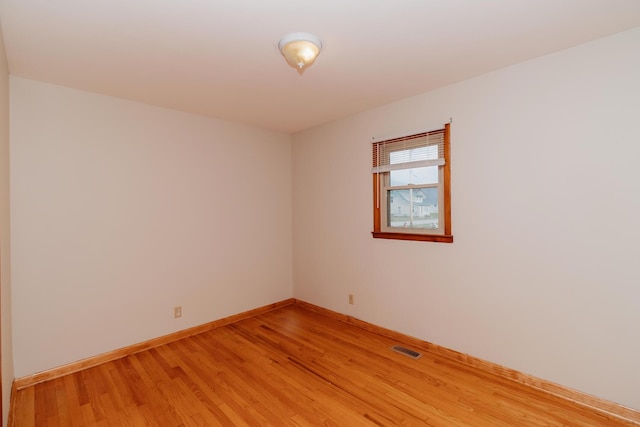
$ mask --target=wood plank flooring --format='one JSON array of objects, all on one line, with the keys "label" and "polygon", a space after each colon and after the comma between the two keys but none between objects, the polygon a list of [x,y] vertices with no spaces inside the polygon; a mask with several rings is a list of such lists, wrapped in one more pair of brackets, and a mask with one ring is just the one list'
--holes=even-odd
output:
[{"label": "wood plank flooring", "polygon": [[18,391],[15,400],[15,426],[328,426],[633,426],[632,422],[609,417],[508,380],[492,376],[427,352],[417,361],[389,349],[397,342],[295,305],[290,305],[261,315]]}]

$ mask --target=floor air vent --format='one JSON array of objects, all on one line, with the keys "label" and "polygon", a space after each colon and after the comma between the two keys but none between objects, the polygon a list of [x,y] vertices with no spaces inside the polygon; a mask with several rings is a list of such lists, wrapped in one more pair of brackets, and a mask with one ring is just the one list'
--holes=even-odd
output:
[{"label": "floor air vent", "polygon": [[422,355],[422,353],[415,351],[399,345],[396,345],[392,347],[393,351],[406,355],[414,359],[419,359]]}]

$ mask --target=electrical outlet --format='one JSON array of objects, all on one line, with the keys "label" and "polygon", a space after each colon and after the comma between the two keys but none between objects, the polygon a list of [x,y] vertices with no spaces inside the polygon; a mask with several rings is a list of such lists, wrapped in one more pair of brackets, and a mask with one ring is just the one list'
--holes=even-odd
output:
[{"label": "electrical outlet", "polygon": [[174,318],[180,318],[182,315],[182,308],[181,306],[177,306],[175,307],[174,308]]},{"label": "electrical outlet", "polygon": [[354,303],[354,296],[353,294],[349,294],[348,298],[349,304],[353,305]]}]

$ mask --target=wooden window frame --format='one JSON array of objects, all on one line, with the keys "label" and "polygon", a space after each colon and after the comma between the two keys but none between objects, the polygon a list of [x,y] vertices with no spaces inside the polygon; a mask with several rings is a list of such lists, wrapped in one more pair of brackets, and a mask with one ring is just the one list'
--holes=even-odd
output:
[{"label": "wooden window frame", "polygon": [[444,211],[443,216],[444,225],[442,234],[428,234],[405,232],[392,232],[382,231],[381,222],[381,208],[379,201],[381,197],[381,181],[378,173],[373,173],[373,213],[374,225],[372,233],[372,238],[419,241],[424,241],[448,243],[452,243],[453,239],[451,221],[451,198],[450,183],[451,179],[450,166],[450,124],[445,124],[444,131],[444,156],[445,164],[441,166],[443,169],[443,188],[442,202]]}]

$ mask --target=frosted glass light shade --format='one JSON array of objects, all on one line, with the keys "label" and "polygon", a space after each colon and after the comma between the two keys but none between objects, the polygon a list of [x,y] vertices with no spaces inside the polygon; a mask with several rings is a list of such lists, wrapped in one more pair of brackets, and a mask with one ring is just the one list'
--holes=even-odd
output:
[{"label": "frosted glass light shade", "polygon": [[293,33],[287,35],[281,39],[278,46],[282,54],[289,65],[297,70],[300,75],[310,66],[314,63],[322,48],[322,44],[319,38],[309,33]]}]

